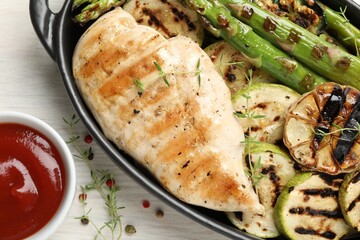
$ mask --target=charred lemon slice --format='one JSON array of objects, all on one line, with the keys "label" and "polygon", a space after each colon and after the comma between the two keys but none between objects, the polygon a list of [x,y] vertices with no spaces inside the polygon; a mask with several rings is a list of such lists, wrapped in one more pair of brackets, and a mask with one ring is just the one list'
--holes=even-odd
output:
[{"label": "charred lemon slice", "polygon": [[341,208],[343,214],[346,222],[356,230],[360,232],[360,169],[345,176],[345,179],[341,186],[339,193],[339,201]]},{"label": "charred lemon slice", "polygon": [[359,138],[360,122],[360,96],[359,91],[348,86],[343,86],[333,83],[327,83],[318,86],[312,91],[304,95],[290,107],[285,120],[284,137],[284,142],[294,159],[300,164],[310,170],[315,170],[333,175],[341,173],[347,173],[352,171],[358,167],[360,163],[360,142]]}]

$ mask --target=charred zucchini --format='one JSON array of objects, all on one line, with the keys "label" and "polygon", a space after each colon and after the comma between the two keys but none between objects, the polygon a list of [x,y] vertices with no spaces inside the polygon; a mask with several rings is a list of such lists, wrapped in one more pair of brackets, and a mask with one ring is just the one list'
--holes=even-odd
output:
[{"label": "charred zucchini", "polygon": [[223,40],[217,42],[210,45],[204,49],[213,62],[216,68],[223,78],[233,94],[237,91],[246,87],[248,83],[246,76],[249,69],[252,69],[253,75],[254,83],[259,82],[268,82],[275,83],[279,82],[261,69],[255,67],[260,65],[259,59],[249,57],[239,51],[236,50],[227,43],[227,42]]},{"label": "charred zucchini", "polygon": [[262,178],[257,182],[256,188],[261,202],[265,208],[265,214],[262,216],[252,214],[248,212],[228,212],[227,215],[231,222],[240,229],[244,230],[249,233],[260,237],[267,238],[279,236],[279,231],[278,231],[273,218],[274,207],[277,199],[282,189],[295,174],[294,163],[291,158],[286,152],[275,145],[265,143],[261,143],[252,145],[250,152],[251,153],[246,155],[247,164],[249,169],[250,160],[252,165],[260,164],[259,168],[256,168],[258,174],[262,174]]},{"label": "charred zucchini", "polygon": [[333,176],[321,173],[304,172],[298,174],[290,180],[279,196],[275,206],[274,216],[277,227],[282,234],[291,239],[312,240],[321,239],[339,239],[350,231],[351,227],[346,224],[343,218],[338,201],[338,192],[343,179],[339,176]]},{"label": "charred zucchini", "polygon": [[286,117],[284,135],[284,142],[291,154],[298,163],[311,170],[315,170],[331,174],[347,173],[356,169],[360,164],[360,140],[359,136],[360,126],[360,95],[359,91],[348,86],[343,86],[333,83],[327,83],[318,86],[312,91],[306,94],[290,107]]},{"label": "charred zucchini", "polygon": [[346,222],[357,231],[360,231],[360,170],[358,170],[346,175],[344,181],[341,186],[339,193],[339,201],[341,208],[343,214]]},{"label": "charred zucchini", "polygon": [[[245,114],[248,110],[248,114],[250,114],[263,117],[250,119],[238,117],[239,122],[244,129],[245,133],[252,139],[265,142],[275,143],[283,139],[283,129],[285,120],[285,116],[289,106],[299,99],[300,95],[288,87],[279,84],[267,83],[259,83],[250,85],[250,88],[246,88],[235,93],[232,97],[233,107],[237,114]],[[251,132],[250,128],[251,125]]]},{"label": "charred zucchini", "polygon": [[123,7],[123,9],[131,14],[139,24],[150,26],[160,32],[164,37],[169,38],[179,35],[182,35],[190,38],[195,41],[200,45],[201,45],[204,39],[204,29],[201,25],[198,16],[196,12],[187,8],[177,1],[175,0],[158,1],[148,0],[129,0]]}]

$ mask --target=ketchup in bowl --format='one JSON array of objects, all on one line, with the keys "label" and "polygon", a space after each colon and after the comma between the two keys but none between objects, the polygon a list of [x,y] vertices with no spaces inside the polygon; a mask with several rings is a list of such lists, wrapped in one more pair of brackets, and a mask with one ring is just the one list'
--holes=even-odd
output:
[{"label": "ketchup in bowl", "polygon": [[64,170],[64,165],[58,150],[52,142],[44,135],[38,131],[28,126],[17,123],[0,123],[0,230],[0,239],[7,240],[23,239],[35,233],[45,226],[55,214],[59,207],[63,197],[66,182]]}]

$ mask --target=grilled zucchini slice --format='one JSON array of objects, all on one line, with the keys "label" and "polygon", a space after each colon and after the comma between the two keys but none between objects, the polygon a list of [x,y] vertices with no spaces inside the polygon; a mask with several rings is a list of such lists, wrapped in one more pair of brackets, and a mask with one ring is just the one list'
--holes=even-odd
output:
[{"label": "grilled zucchini slice", "polygon": [[253,83],[260,82],[264,82],[279,83],[276,79],[272,77],[261,69],[255,67],[260,65],[260,59],[254,59],[247,56],[231,47],[226,41],[222,40],[214,43],[205,48],[204,50],[212,60],[216,68],[223,78],[232,93],[244,88],[248,85],[248,81],[246,75],[249,69],[253,69]]},{"label": "grilled zucchini slice", "polygon": [[179,35],[182,35],[190,38],[201,45],[204,39],[205,31],[201,24],[198,16],[196,12],[187,8],[176,0],[168,0],[164,1],[156,0],[129,0],[123,7],[123,9],[131,14],[139,24],[150,26],[160,32],[164,37],[169,38]]},{"label": "grilled zucchini slice", "polygon": [[356,169],[360,164],[360,95],[359,91],[348,86],[344,86],[333,83],[326,83],[318,86],[312,91],[306,94],[291,106],[286,117],[284,135],[284,142],[291,154],[297,162],[310,170],[315,170],[333,175],[341,173],[348,173]]},{"label": "grilled zucchini slice", "polygon": [[341,208],[343,214],[346,222],[357,231],[360,231],[360,170],[358,170],[346,175],[344,181],[341,186],[339,193],[339,201]]},{"label": "grilled zucchini slice", "polygon": [[[249,119],[240,117],[237,118],[244,130],[246,135],[251,135],[250,138],[259,141],[275,143],[283,139],[283,128],[284,126],[286,113],[291,104],[292,104],[300,98],[299,94],[293,90],[283,85],[271,83],[257,83],[250,86],[233,94],[232,98],[233,108],[237,113],[244,114],[247,112],[261,117],[252,119],[249,122]],[[249,131],[250,125],[251,127],[251,131]]]},{"label": "grilled zucchini slice", "polygon": [[265,206],[265,214],[262,216],[254,215],[249,212],[228,212],[227,215],[231,222],[240,229],[244,230],[249,233],[264,238],[270,238],[278,236],[279,232],[274,222],[273,213],[276,200],[282,189],[295,174],[294,162],[289,154],[275,145],[264,143],[257,144],[254,144],[246,158],[248,167],[249,169],[249,160],[251,159],[252,164],[256,165],[260,159],[261,167],[257,169],[263,176],[256,186],[261,203]]},{"label": "grilled zucchini slice", "polygon": [[341,175],[333,176],[322,173],[308,172],[302,172],[294,176],[288,183],[281,193],[276,203],[275,207],[274,216],[277,227],[282,234],[291,239],[312,240],[339,239],[350,231],[351,227],[346,224],[343,218],[338,201],[338,192],[343,179]]}]

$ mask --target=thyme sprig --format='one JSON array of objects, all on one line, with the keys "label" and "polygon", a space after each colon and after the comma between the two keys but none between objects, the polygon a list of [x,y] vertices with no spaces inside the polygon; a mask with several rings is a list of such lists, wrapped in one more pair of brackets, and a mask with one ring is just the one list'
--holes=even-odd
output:
[{"label": "thyme sprig", "polygon": [[257,188],[259,182],[265,175],[261,171],[262,166],[261,157],[259,157],[255,164],[252,160],[251,153],[252,144],[256,144],[259,143],[254,136],[252,139],[252,120],[257,119],[265,118],[265,116],[257,114],[253,111],[251,111],[250,106],[251,97],[249,94],[250,90],[253,80],[253,72],[251,68],[246,75],[246,78],[248,82],[247,90],[242,96],[246,101],[245,112],[234,112],[234,115],[240,118],[246,119],[248,122],[248,136],[245,136],[245,140],[240,143],[246,144],[245,146],[248,158],[246,159],[248,164],[249,168],[244,170],[246,175],[250,178],[254,186],[255,192],[258,193]]},{"label": "thyme sprig", "polygon": [[167,86],[170,86],[168,79],[167,80],[166,75],[160,66],[157,62],[153,62],[153,63],[159,72],[159,77],[163,78],[163,79]]},{"label": "thyme sprig", "polygon": [[[346,41],[348,40],[352,40],[354,41],[354,45],[356,50],[356,56],[360,56],[359,47],[357,42],[357,38],[360,38],[360,36],[357,36],[356,34],[350,26],[349,28],[353,35],[353,37],[349,37],[342,40]],[[339,14],[345,19],[344,24],[347,24],[349,27],[350,22],[348,18],[346,16],[347,6],[346,6],[343,8],[340,7],[340,11]]]},{"label": "thyme sprig", "polygon": [[[160,65],[156,62],[153,62],[153,63],[156,68],[158,72],[158,75],[157,75],[153,78],[149,80],[150,82],[160,77],[161,78],[162,78],[165,83],[168,87],[170,87],[170,83],[167,77],[169,75],[173,75],[190,74],[194,74],[197,78],[197,80],[200,87],[201,83],[201,74],[203,70],[201,67],[201,63],[200,58],[199,58],[196,64],[195,70],[193,71],[186,72],[184,71],[176,71],[168,72],[164,71]],[[139,89],[141,93],[143,93],[145,89],[143,84],[139,78],[135,77],[133,79],[134,83]]]},{"label": "thyme sprig", "polygon": [[323,137],[328,136],[333,136],[339,133],[342,134],[347,131],[356,131],[356,132],[355,136],[351,139],[340,138],[340,140],[347,141],[353,141],[358,138],[358,137],[360,133],[360,123],[358,122],[356,122],[355,126],[350,128],[344,128],[340,126],[333,123],[332,124],[336,129],[332,131],[328,132],[325,131],[319,128],[313,129],[315,135]]},{"label": "thyme sprig", "polygon": [[199,58],[196,65],[196,69],[195,74],[197,77],[199,86],[201,86],[201,74],[200,76],[201,72],[200,65],[201,64],[200,60],[201,62],[200,58]]},{"label": "thyme sprig", "polygon": [[[96,169],[91,162],[94,156],[92,148],[83,149],[79,143],[80,136],[75,133],[74,129],[76,125],[80,120],[74,113],[70,120],[63,118],[64,122],[68,125],[70,134],[69,140],[65,143],[73,145],[77,153],[73,156],[84,161],[89,169],[91,178],[91,183],[85,184],[84,186],[80,186],[82,192],[79,196],[79,199],[82,204],[83,210],[83,215],[77,218],[81,220],[82,223],[90,223],[95,228],[97,233],[94,239],[98,239],[99,237],[105,240],[109,238],[104,237],[103,230],[108,229],[111,233],[111,239],[121,239],[122,233],[122,225],[121,216],[118,211],[124,207],[118,206],[117,194],[120,190],[120,187],[116,185],[113,176],[109,170],[100,170]],[[100,194],[104,201],[108,212],[109,220],[99,227],[90,219],[89,214],[91,210],[86,210],[87,202],[86,200],[88,191],[96,190]]]},{"label": "thyme sprig", "polygon": [[144,86],[142,82],[137,78],[135,76],[134,81],[135,84],[139,89],[142,94],[144,91]]},{"label": "thyme sprig", "polygon": [[258,186],[259,182],[265,176],[262,172],[261,174],[262,164],[261,158],[260,156],[254,164],[252,161],[251,156],[252,155],[248,154],[249,158],[248,156],[247,162],[249,163],[249,170],[247,169],[245,169],[245,173],[248,177],[252,179],[253,184],[255,187]]},{"label": "thyme sprig", "polygon": [[218,70],[223,77],[224,74],[222,70],[222,67],[225,66],[236,66],[244,68],[245,66],[243,62],[239,61],[228,61],[230,62],[224,61],[224,54],[223,52],[220,56],[220,58],[219,63],[218,63],[215,65]]}]

